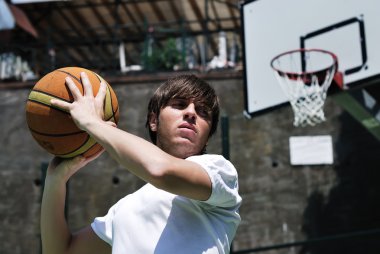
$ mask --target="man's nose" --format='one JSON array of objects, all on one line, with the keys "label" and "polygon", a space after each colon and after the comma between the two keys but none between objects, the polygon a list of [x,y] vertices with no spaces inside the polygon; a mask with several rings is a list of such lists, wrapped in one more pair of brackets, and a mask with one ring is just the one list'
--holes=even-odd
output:
[{"label": "man's nose", "polygon": [[184,112],[185,117],[191,118],[192,119],[196,119],[196,111],[194,103],[190,103],[185,109],[185,114]]}]

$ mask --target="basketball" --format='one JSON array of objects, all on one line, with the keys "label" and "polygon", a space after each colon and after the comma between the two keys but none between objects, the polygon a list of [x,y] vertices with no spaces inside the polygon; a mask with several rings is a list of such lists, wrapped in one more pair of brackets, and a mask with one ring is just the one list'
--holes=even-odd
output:
[{"label": "basketball", "polygon": [[115,93],[109,84],[99,75],[87,69],[76,67],[67,67],[55,70],[42,77],[35,85],[29,95],[26,105],[26,122],[33,137],[41,147],[51,154],[64,158],[69,158],[81,155],[89,157],[99,152],[102,148],[99,144],[84,131],[78,128],[72,119],[70,113],[63,109],[57,107],[50,104],[51,99],[59,99],[68,102],[73,102],[74,98],[65,83],[65,77],[70,76],[83,95],[83,86],[80,76],[80,72],[86,72],[93,88],[93,93],[95,97],[98,91],[102,80],[107,84],[107,90],[104,105],[104,120],[113,122],[117,124],[119,117],[119,108],[117,98]]}]

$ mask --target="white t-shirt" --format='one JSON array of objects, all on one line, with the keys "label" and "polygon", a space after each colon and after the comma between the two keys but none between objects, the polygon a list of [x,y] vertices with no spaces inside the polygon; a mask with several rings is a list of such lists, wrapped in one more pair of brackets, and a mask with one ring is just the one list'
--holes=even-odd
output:
[{"label": "white t-shirt", "polygon": [[106,216],[96,218],[91,225],[95,233],[102,239],[112,246],[112,254],[170,254],[174,253],[187,254],[214,254],[229,253],[230,245],[240,221],[240,216],[238,212],[241,202],[241,198],[238,193],[238,179],[236,170],[230,162],[220,155],[200,155],[186,158],[199,164],[209,173],[212,184],[212,193],[208,201],[199,201],[172,194],[157,188],[150,184],[145,185],[137,191],[123,198],[110,208]]}]

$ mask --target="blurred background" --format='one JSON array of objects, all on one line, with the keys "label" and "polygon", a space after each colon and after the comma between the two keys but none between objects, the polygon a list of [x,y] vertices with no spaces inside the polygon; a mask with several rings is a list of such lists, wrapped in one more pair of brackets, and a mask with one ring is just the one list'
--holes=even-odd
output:
[{"label": "blurred background", "polygon": [[[118,76],[122,73],[134,71],[173,71],[186,70],[205,71],[223,68],[234,68],[241,63],[240,20],[238,1],[109,1],[12,1],[8,4],[2,0],[4,8],[8,8],[13,15],[13,20],[10,25],[11,29],[5,29],[7,24],[4,20],[4,28],[1,32],[1,60],[7,62],[22,62],[21,72],[31,72],[23,75],[22,79],[32,79],[35,75],[40,76],[60,66],[80,66],[91,69],[103,74]],[[7,72],[10,78],[20,78],[18,74],[13,75]]]},{"label": "blurred background", "polygon": [[[68,66],[78,66],[96,71],[109,82],[117,94],[120,107],[120,128],[147,139],[148,133],[144,126],[147,102],[156,89],[167,77],[183,73],[193,73],[209,82],[220,97],[222,114],[219,129],[208,145],[207,152],[222,154],[235,165],[239,173],[240,191],[243,201],[240,212],[242,221],[232,245],[231,253],[351,254],[380,253],[380,184],[379,139],[349,111],[330,96],[326,99],[325,110],[327,120],[319,125],[296,128],[292,125],[293,111],[288,103],[254,115],[247,114],[247,74],[252,70],[246,69],[243,25],[249,27],[250,23],[242,24],[243,6],[251,2],[269,2],[269,0],[244,1],[228,0],[146,0],[10,1],[0,0],[0,175],[0,254],[22,254],[41,253],[39,228],[40,216],[40,204],[46,167],[51,158],[32,138],[25,120],[25,105],[31,89],[40,78],[55,69]],[[66,211],[70,227],[75,230],[87,225],[97,216],[103,216],[113,203],[144,185],[141,181],[122,168],[105,153],[100,158],[84,168],[69,182]],[[331,162],[293,165],[291,158],[292,151],[290,137],[317,137],[328,135],[331,139]],[[312,155],[319,155],[318,149],[309,148],[314,144],[303,148],[311,150]],[[372,126],[378,126],[375,118]]]}]

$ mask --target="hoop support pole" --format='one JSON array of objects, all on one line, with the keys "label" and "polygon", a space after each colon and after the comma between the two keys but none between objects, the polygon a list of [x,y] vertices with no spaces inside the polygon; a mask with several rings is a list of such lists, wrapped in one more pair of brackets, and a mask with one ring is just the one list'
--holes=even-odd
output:
[{"label": "hoop support pole", "polygon": [[[376,116],[376,109],[378,109],[378,105],[376,105],[376,100],[371,97],[371,96],[364,88],[359,90],[349,91],[343,91],[331,96],[335,102],[343,108],[348,112],[363,126],[375,137],[380,141],[380,120]],[[372,98],[372,106],[367,104],[369,104],[367,101]]]}]

